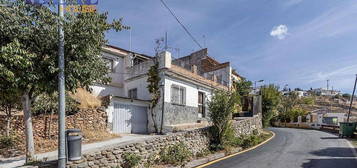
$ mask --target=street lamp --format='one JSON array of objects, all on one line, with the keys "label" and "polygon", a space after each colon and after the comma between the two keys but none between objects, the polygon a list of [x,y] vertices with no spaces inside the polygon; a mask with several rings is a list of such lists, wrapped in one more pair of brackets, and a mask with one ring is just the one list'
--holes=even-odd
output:
[{"label": "street lamp", "polygon": [[62,20],[64,17],[64,0],[59,0],[58,3],[58,14],[60,18],[60,23],[58,27],[59,40],[58,57],[58,66],[59,70],[58,79],[58,89],[59,93],[58,98],[59,103],[58,104],[58,135],[58,168],[65,168],[66,164],[65,137],[65,88],[64,59],[64,37],[63,24]]}]

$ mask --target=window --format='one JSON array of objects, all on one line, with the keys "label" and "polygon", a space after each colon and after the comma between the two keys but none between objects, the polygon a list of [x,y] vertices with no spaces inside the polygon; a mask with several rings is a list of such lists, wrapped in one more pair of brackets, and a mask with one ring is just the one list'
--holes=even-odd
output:
[{"label": "window", "polygon": [[137,88],[133,88],[135,89],[130,89],[128,92],[128,97],[132,99],[137,99]]},{"label": "window", "polygon": [[186,88],[182,87],[176,85],[172,85],[171,88],[171,103],[176,104],[185,105],[185,89]]},{"label": "window", "polygon": [[107,67],[109,72],[114,72],[114,61],[111,59],[107,58],[103,58],[104,61]]},{"label": "window", "polygon": [[202,117],[205,117],[206,114],[205,109],[205,93],[201,92],[198,92],[198,113],[201,114]]}]

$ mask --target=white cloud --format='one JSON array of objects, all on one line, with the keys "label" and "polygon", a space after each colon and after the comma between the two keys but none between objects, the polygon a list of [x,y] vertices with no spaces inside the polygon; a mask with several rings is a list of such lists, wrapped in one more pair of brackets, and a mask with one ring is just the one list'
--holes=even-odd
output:
[{"label": "white cloud", "polygon": [[288,27],[285,25],[278,25],[280,26],[275,26],[270,33],[270,35],[277,38],[281,40],[285,38],[288,34]]}]

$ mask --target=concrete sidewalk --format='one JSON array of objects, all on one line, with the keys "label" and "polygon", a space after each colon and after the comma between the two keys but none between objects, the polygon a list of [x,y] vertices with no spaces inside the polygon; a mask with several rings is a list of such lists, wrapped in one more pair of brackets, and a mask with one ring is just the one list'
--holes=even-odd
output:
[{"label": "concrete sidewalk", "polygon": [[[88,153],[106,148],[115,145],[120,145],[128,143],[132,143],[138,141],[140,141],[157,137],[161,136],[159,135],[144,135],[132,134],[129,134],[125,135],[121,135],[121,137],[105,141],[87,144],[82,145],[82,154]],[[0,168],[8,168],[17,167],[21,166],[25,164],[25,157],[23,156],[19,156],[19,157],[0,159]],[[57,159],[57,150],[55,151],[45,153],[37,154],[36,153],[35,158],[38,160],[48,160],[48,161]]]}]

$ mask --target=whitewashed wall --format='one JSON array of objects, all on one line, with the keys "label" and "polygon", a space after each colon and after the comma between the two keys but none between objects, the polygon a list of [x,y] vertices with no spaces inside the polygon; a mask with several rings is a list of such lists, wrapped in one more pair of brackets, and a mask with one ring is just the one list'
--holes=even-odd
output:
[{"label": "whitewashed wall", "polygon": [[143,77],[141,77],[141,78],[126,82],[125,85],[125,97],[128,97],[128,90],[132,89],[137,88],[137,98],[143,100],[151,100],[151,97],[149,92],[147,88],[148,83],[146,82],[147,80],[147,76]]},{"label": "whitewashed wall", "polygon": [[124,75],[125,71],[124,60],[124,56],[120,55],[116,55],[104,52],[102,54],[104,58],[112,59],[113,61],[113,72],[112,72],[107,75],[113,79],[109,85],[102,85],[96,84],[92,86],[91,87],[93,91],[92,93],[96,96],[105,96],[109,95],[118,96],[125,96],[124,91]]},{"label": "whitewashed wall", "polygon": [[110,95],[123,97],[125,96],[125,92],[124,88],[120,88],[115,86],[103,85],[93,85],[92,87],[91,85],[92,93],[93,95],[98,96],[106,96]]},{"label": "whitewashed wall", "polygon": [[204,92],[206,96],[207,99],[210,100],[212,93],[211,89],[208,89],[191,83],[176,79],[169,77],[166,76],[165,79],[165,102],[171,103],[171,87],[172,85],[176,85],[180,86],[185,87],[186,91],[186,106],[197,107],[198,107],[198,92]]}]

